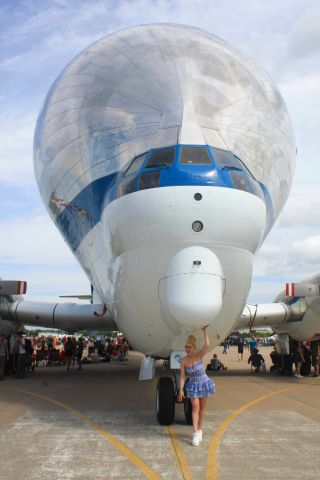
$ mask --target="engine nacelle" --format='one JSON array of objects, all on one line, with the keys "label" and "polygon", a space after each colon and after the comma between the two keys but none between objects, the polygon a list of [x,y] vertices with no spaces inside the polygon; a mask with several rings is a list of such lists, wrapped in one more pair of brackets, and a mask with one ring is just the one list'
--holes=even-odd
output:
[{"label": "engine nacelle", "polygon": [[311,338],[320,336],[320,297],[305,297],[304,301],[306,305],[306,311],[300,321],[289,321],[284,325],[282,325],[280,329],[276,328],[275,331],[278,333],[287,333],[294,339],[300,341],[306,340]]},{"label": "engine nacelle", "polygon": [[79,330],[117,330],[118,328],[114,320],[108,311],[101,305],[89,304],[83,305],[72,303],[63,303],[59,304],[40,302],[30,302],[22,300],[18,300],[0,307],[0,318],[4,321],[13,325],[28,325],[53,328],[59,328],[71,332]]},{"label": "engine nacelle", "polygon": [[270,327],[274,333],[281,334],[287,334],[294,339],[298,341],[302,341],[316,337],[320,339],[320,301],[318,280],[316,276],[310,283],[305,282],[297,284],[287,284],[286,290],[280,293],[273,303],[267,304],[251,305],[247,304],[233,330],[253,329],[266,327]]}]

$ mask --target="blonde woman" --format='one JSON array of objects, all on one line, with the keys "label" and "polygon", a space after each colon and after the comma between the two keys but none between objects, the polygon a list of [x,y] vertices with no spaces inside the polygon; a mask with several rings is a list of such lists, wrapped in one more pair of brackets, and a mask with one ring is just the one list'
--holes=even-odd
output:
[{"label": "blonde woman", "polygon": [[[202,425],[206,410],[207,397],[215,392],[215,386],[211,379],[206,375],[204,366],[202,360],[204,356],[208,351],[209,343],[209,339],[207,331],[208,325],[202,328],[204,336],[204,345],[201,350],[197,351],[197,341],[195,336],[189,335],[185,344],[186,356],[181,360],[180,381],[180,387],[178,397],[178,401],[183,401],[185,397],[184,392],[184,386],[186,390],[186,396],[191,399],[192,407],[192,419],[193,425],[192,446],[198,446],[202,440]],[[186,382],[186,373],[190,379]]]}]

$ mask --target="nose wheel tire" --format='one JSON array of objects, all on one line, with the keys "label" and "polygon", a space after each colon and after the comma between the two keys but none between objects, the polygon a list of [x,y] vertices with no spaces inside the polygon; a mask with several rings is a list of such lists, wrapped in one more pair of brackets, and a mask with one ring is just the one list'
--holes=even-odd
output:
[{"label": "nose wheel tire", "polygon": [[191,401],[189,398],[185,398],[184,403],[184,413],[186,421],[188,425],[192,425],[192,406]]},{"label": "nose wheel tire", "polygon": [[157,419],[160,425],[170,425],[173,423],[175,414],[175,396],[174,385],[173,380],[169,377],[160,377],[158,381],[157,387],[156,398],[156,407]]}]

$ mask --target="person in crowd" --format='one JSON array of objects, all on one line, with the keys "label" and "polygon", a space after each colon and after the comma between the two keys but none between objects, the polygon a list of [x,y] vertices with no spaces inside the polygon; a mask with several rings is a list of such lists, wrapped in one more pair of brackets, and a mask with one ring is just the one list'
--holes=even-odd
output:
[{"label": "person in crowd", "polygon": [[210,362],[207,366],[207,370],[217,371],[220,370],[227,370],[227,367],[221,362],[217,356],[217,354],[214,354],[213,357]]},{"label": "person in crowd", "polygon": [[121,361],[125,361],[126,356],[124,351],[122,345],[118,348],[118,355],[117,360],[123,362]]},{"label": "person in crowd", "polygon": [[84,342],[82,337],[81,337],[78,339],[76,353],[78,368],[78,370],[81,370],[82,368],[82,358],[84,347]]},{"label": "person in crowd", "polygon": [[31,338],[27,338],[29,337],[25,338],[25,342],[26,358],[26,370],[31,371],[31,370],[34,371],[34,367],[32,363],[32,358],[34,349],[33,346]]},{"label": "person in crowd", "polygon": [[66,363],[65,353],[64,346],[62,346],[64,347],[60,349],[59,354],[59,361],[60,365],[65,365]]},{"label": "person in crowd", "polygon": [[238,362],[243,361],[243,354],[244,348],[243,341],[241,337],[239,337],[238,344]]},{"label": "person in crowd", "polygon": [[251,337],[249,343],[250,353],[252,354],[257,347],[257,342],[254,337]]},{"label": "person in crowd", "polygon": [[99,357],[104,357],[105,355],[106,348],[104,339],[99,339],[99,341],[97,343],[97,352]]},{"label": "person in crowd", "polygon": [[31,339],[33,347],[35,350],[37,347],[37,339],[35,335],[33,336],[32,337],[32,341]]},{"label": "person in crowd", "polygon": [[304,363],[301,365],[300,374],[303,376],[309,376],[311,371],[311,352],[309,346],[307,346],[306,342],[302,342],[301,348],[302,350],[302,354],[304,359]]},{"label": "person in crowd", "polygon": [[74,368],[77,361],[77,351],[78,345],[77,341],[75,337],[73,337],[72,340],[72,349],[73,347],[72,354],[72,368]]},{"label": "person in crowd", "polygon": [[110,358],[111,361],[117,361],[118,359],[119,349],[118,345],[114,344],[113,347],[113,348]]},{"label": "person in crowd", "polygon": [[66,342],[64,345],[65,354],[65,358],[67,370],[68,372],[70,369],[70,368],[72,360],[74,348],[73,342],[71,337],[68,337]]},{"label": "person in crowd", "polygon": [[313,376],[315,377],[319,377],[320,354],[320,340],[313,340],[315,341],[311,341],[310,345],[311,357],[312,367],[313,365],[314,372]]},{"label": "person in crowd", "polygon": [[122,343],[122,348],[125,358],[126,360],[128,356],[129,347],[129,345],[127,341],[127,340],[124,339]]},{"label": "person in crowd", "polygon": [[4,334],[1,331],[0,336],[0,380],[3,381],[4,379],[4,374],[6,362],[9,361],[9,350],[7,340]]},{"label": "person in crowd", "polygon": [[260,372],[262,369],[262,367],[265,363],[265,361],[262,355],[260,354],[258,349],[256,348],[250,355],[248,359],[248,364],[251,364],[255,368],[255,372]]},{"label": "person in crowd", "polygon": [[50,335],[49,335],[46,340],[47,348],[48,352],[50,353],[52,351],[53,347],[53,337]]},{"label": "person in crowd", "polygon": [[293,362],[295,365],[296,372],[295,373],[295,377],[298,378],[304,378],[301,374],[301,367],[305,360],[304,359],[302,347],[300,342],[296,341],[295,341],[293,349]]},{"label": "person in crowd", "polygon": [[227,354],[228,346],[227,339],[225,339],[223,343],[223,352],[221,353],[226,354]]},{"label": "person in crowd", "polygon": [[113,354],[113,346],[111,342],[109,340],[109,342],[106,349],[106,361],[109,362],[110,362],[112,354]]},{"label": "person in crowd", "polygon": [[93,337],[89,337],[88,342],[88,357],[90,357],[92,353],[96,352],[95,351],[94,341]]},{"label": "person in crowd", "polygon": [[18,332],[18,354],[17,361],[16,374],[16,378],[20,379],[26,377],[26,349],[24,333],[22,332]]},{"label": "person in crowd", "polygon": [[91,356],[87,358],[91,359],[92,363],[98,363],[98,358],[99,358],[97,353],[95,350],[91,355]]},{"label": "person in crowd", "polygon": [[19,338],[18,334],[13,333],[10,338],[9,347],[9,356],[10,368],[10,372],[13,376],[16,372],[17,366],[17,361],[19,353]]},{"label": "person in crowd", "polygon": [[[181,402],[185,399],[184,389],[185,387],[186,396],[191,399],[192,407],[192,419],[193,425],[192,446],[198,446],[202,440],[202,427],[205,414],[208,396],[215,392],[215,386],[211,379],[206,375],[203,363],[203,357],[208,352],[209,342],[208,331],[207,333],[208,326],[202,327],[204,338],[204,345],[201,350],[197,351],[197,340],[195,336],[189,335],[185,344],[186,356],[181,360],[180,379],[180,384],[178,397],[178,401]],[[186,373],[190,377],[186,383]]]}]

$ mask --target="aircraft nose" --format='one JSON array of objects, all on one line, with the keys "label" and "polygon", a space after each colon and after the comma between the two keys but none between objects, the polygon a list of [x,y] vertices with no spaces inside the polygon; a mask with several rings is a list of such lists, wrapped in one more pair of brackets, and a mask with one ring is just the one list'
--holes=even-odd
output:
[{"label": "aircraft nose", "polygon": [[165,276],[161,281],[161,303],[171,321],[173,320],[181,325],[194,328],[198,328],[210,324],[215,318],[221,309],[225,287],[225,281],[222,267],[218,258],[212,251],[207,248],[197,246],[193,246],[182,249],[174,255],[168,265]]}]

